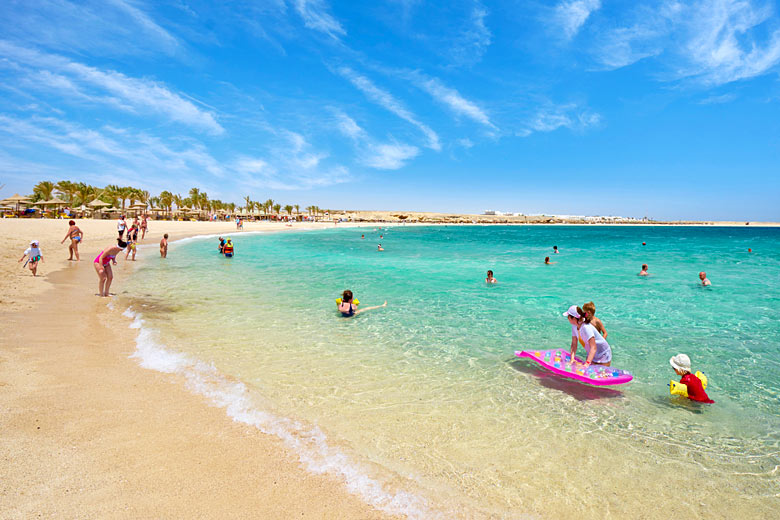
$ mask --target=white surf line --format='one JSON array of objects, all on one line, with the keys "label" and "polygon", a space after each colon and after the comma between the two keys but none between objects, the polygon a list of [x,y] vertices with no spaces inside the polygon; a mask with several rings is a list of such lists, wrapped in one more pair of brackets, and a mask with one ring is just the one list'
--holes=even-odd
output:
[{"label": "white surf line", "polygon": [[133,320],[129,327],[138,330],[136,341],[136,351],[129,357],[137,359],[141,367],[169,374],[178,374],[185,378],[187,388],[194,393],[204,396],[213,404],[226,410],[227,415],[235,421],[256,427],[261,432],[278,437],[289,448],[298,455],[300,461],[309,472],[316,474],[328,473],[343,478],[348,491],[379,510],[392,515],[404,515],[411,519],[446,518],[440,514],[431,510],[425,499],[404,491],[387,491],[379,481],[370,477],[343,453],[329,446],[325,434],[317,427],[308,427],[294,420],[282,417],[254,408],[245,383],[230,380],[218,372],[214,366],[191,358],[185,354],[168,350],[158,340],[156,330],[145,326],[141,314],[129,308],[122,313]]}]

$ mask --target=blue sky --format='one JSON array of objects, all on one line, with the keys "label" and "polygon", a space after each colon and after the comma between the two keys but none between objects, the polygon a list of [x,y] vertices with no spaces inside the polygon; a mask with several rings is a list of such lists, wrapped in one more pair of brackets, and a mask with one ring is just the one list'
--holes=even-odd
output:
[{"label": "blue sky", "polygon": [[6,184],[0,196],[30,192],[35,181],[61,179],[142,187],[155,194],[164,189],[183,193],[196,186],[214,198],[240,203],[241,197],[331,208],[481,212],[486,208],[529,213],[646,215],[656,218],[780,220],[780,19],[777,2],[757,0],[647,1],[576,0],[519,2],[390,0],[369,2],[331,2],[324,0],[223,1],[63,0],[4,0],[0,5],[0,184]]}]

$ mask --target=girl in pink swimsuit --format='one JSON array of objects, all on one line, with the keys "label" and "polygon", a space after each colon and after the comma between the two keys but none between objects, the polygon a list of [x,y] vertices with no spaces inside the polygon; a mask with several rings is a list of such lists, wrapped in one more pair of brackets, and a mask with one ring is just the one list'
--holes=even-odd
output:
[{"label": "girl in pink swimsuit", "polygon": [[106,248],[96,257],[93,263],[99,278],[99,291],[98,296],[109,297],[109,291],[113,278],[113,273],[111,264],[116,265],[116,256],[128,245],[119,238],[117,245]]}]

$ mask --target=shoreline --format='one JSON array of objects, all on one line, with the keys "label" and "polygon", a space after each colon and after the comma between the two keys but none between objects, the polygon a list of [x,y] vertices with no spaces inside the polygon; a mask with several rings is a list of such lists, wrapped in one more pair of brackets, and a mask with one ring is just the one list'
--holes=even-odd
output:
[{"label": "shoreline", "polygon": [[[136,351],[136,332],[128,328],[128,318],[108,308],[113,299],[93,298],[91,287],[97,281],[92,268],[54,259],[68,253],[65,244],[62,252],[48,248],[52,262],[44,265],[44,276],[29,303],[14,310],[3,304],[4,335],[0,363],[0,402],[3,408],[2,472],[5,479],[0,494],[8,518],[27,518],[34,515],[89,518],[105,518],[133,516],[222,518],[228,510],[231,515],[268,518],[313,517],[392,519],[349,492],[342,477],[308,471],[281,439],[234,420],[205,397],[189,390],[185,376],[144,369],[132,356]],[[119,294],[124,280],[135,270],[121,258],[112,291]],[[90,263],[91,248],[83,248],[81,263]],[[282,226],[258,231],[280,231],[291,230]],[[201,231],[186,235],[191,238],[208,234]],[[146,243],[158,241],[160,230]],[[140,253],[159,254],[152,247]],[[38,235],[43,247],[47,239]]]}]

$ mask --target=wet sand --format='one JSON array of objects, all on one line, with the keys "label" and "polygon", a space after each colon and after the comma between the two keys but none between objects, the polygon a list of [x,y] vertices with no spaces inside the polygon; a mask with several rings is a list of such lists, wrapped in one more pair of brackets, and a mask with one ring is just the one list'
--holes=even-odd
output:
[{"label": "wet sand", "polygon": [[[349,493],[337,477],[309,474],[279,439],[230,420],[221,409],[207,405],[206,399],[188,392],[181,377],[142,369],[133,358],[135,332],[127,328],[129,320],[107,307],[108,299],[95,297],[97,278],[90,264],[97,252],[115,237],[113,221],[80,221],[87,234],[80,263],[67,262],[67,245],[56,246],[68,227],[65,221],[11,221],[11,225],[0,224],[0,240],[12,247],[3,247],[0,292],[2,296],[0,354],[0,430],[4,439],[0,446],[0,517],[17,519],[37,517],[81,518],[389,518]],[[175,237],[234,230],[234,224],[153,223],[154,234],[146,242],[157,242],[162,231]],[[40,239],[46,261],[41,268],[42,278],[34,279],[16,263],[30,237]],[[122,280],[131,274],[132,266],[121,257],[112,292],[121,291]],[[141,254],[158,254],[156,248]]]}]

